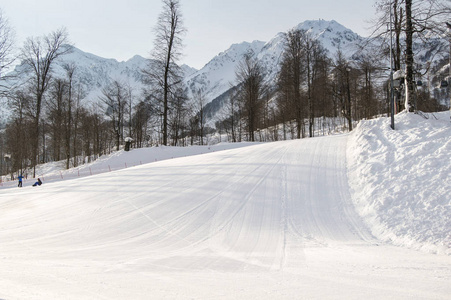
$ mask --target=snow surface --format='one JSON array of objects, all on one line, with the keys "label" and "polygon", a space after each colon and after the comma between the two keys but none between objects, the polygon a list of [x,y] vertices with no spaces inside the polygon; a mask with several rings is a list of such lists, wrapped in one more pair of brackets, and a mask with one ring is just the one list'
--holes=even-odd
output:
[{"label": "snow surface", "polygon": [[[118,152],[102,164],[122,164],[121,157],[136,161],[151,160],[158,152],[167,159],[112,171],[65,181],[45,181],[41,187],[31,187],[29,180],[23,188],[4,188],[0,190],[0,299],[363,299],[450,299],[451,257],[449,253],[449,189],[450,124],[445,114],[437,114],[439,121],[409,114],[397,117],[397,132],[388,131],[386,118],[363,122],[352,134],[260,144],[241,144],[241,148],[216,151],[199,155],[162,155],[174,148],[152,148]],[[407,245],[403,239],[426,245],[443,242],[442,254],[434,254],[392,245]],[[398,182],[411,181],[405,188],[401,185],[385,186],[390,182],[385,177]],[[202,147],[188,147],[175,150],[198,153]],[[377,229],[382,227],[392,236],[390,242]],[[419,183],[432,192],[425,193]],[[425,167],[434,180],[429,181]],[[392,162],[394,167],[386,167],[387,162]],[[422,219],[416,213],[425,213]]]}]

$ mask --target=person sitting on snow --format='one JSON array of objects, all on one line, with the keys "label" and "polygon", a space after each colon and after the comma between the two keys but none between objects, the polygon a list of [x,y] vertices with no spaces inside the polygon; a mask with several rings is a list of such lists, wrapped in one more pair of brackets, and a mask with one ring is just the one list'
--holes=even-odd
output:
[{"label": "person sitting on snow", "polygon": [[37,180],[38,181],[34,183],[33,186],[39,186],[43,183],[42,182],[39,177]]}]

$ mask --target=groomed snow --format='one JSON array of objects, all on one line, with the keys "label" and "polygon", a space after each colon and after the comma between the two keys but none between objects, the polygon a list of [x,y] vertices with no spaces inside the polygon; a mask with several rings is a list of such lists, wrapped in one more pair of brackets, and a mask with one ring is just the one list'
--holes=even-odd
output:
[{"label": "groomed snow", "polygon": [[[397,119],[399,130],[393,133],[386,130],[386,119],[364,122],[352,134],[263,144],[246,144],[239,148],[212,152],[205,154],[154,161],[155,148],[118,153],[110,158],[120,162],[120,155],[141,162],[134,167],[65,181],[45,181],[41,187],[31,187],[28,181],[23,188],[2,188],[0,197],[0,299],[363,299],[450,299],[451,256],[424,252],[397,246],[405,238],[426,245],[443,242],[443,253],[449,253],[449,237],[441,234],[449,231],[449,161],[443,160],[450,155],[449,125],[444,118],[423,121],[415,116],[408,116]],[[387,183],[380,175],[384,170],[399,180],[407,178],[416,181],[423,171],[411,165],[405,168],[397,159],[410,160],[409,153],[419,153],[421,158],[431,156],[426,166],[433,164],[435,156],[444,159],[435,165],[435,186],[427,182],[427,189],[433,189],[439,195],[430,202],[429,194],[392,188],[390,201],[382,208],[375,204],[377,190]],[[422,201],[430,204],[422,224],[419,217],[405,218],[409,213],[389,210],[406,206],[415,211]],[[385,170],[387,161],[372,165],[381,157],[389,157],[398,168]],[[382,226],[393,233],[390,243],[377,229]],[[429,234],[422,228],[437,228],[445,226],[437,235]],[[404,143],[388,144],[390,140],[400,140],[389,135],[402,136]],[[449,138],[434,142],[433,136],[445,138]],[[379,200],[389,193],[380,191]],[[411,203],[413,192],[420,195]],[[397,155],[392,149],[406,151]],[[145,164],[143,157],[153,161]]]}]

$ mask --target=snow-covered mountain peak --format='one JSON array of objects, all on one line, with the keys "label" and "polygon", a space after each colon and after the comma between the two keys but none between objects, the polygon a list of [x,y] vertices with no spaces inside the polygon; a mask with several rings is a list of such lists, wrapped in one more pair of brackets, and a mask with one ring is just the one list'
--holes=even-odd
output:
[{"label": "snow-covered mountain peak", "polygon": [[180,66],[182,67],[181,68],[183,72],[184,76],[189,76],[193,74],[198,71],[197,69],[189,66],[185,64],[184,64]]},{"label": "snow-covered mountain peak", "polygon": [[185,81],[188,87],[188,95],[200,89],[204,91],[204,96],[210,101],[221,95],[223,93],[230,88],[230,85],[234,82],[236,69],[245,54],[252,53],[256,55],[261,52],[266,42],[258,41],[254,41],[252,42],[244,42],[237,44],[233,44],[226,50],[217,55],[200,70],[187,77]]},{"label": "snow-covered mountain peak", "polygon": [[258,54],[264,46],[266,42],[258,41],[257,40],[250,43],[248,42],[244,42],[237,44],[233,44],[225,51],[220,53],[211,60],[204,68],[207,67],[211,69],[215,69],[222,65],[226,62],[231,62],[233,63],[243,58],[243,55],[251,53],[254,54]]},{"label": "snow-covered mountain peak", "polygon": [[144,61],[147,60],[147,59],[139,55],[136,55],[134,56],[128,60],[122,63],[131,64],[140,64]]},{"label": "snow-covered mountain peak", "polygon": [[324,32],[325,30],[338,31],[350,31],[350,30],[334,20],[327,21],[322,19],[318,19],[320,20],[307,20],[297,25],[295,28],[299,29],[308,30],[312,30],[316,32]]},{"label": "snow-covered mountain peak", "polygon": [[356,50],[356,44],[364,40],[359,35],[334,20],[328,21],[320,19],[321,20],[308,20],[301,23],[296,26],[295,29],[305,30],[314,38],[320,40],[322,44],[332,55],[335,54],[338,49],[348,53]]},{"label": "snow-covered mountain peak", "polygon": [[70,51],[58,60],[57,63],[58,64],[62,63],[64,60],[64,63],[72,62],[76,62],[77,65],[83,66],[87,64],[98,63],[103,63],[107,62],[110,64],[116,64],[120,63],[115,59],[111,58],[104,58],[88,52],[85,52],[75,46],[65,45],[64,48],[70,48]]}]

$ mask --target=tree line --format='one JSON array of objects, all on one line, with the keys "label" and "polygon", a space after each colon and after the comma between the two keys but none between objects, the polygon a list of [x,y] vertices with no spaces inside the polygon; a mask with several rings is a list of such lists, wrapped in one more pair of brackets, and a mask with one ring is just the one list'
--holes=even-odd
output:
[{"label": "tree line", "polygon": [[[416,73],[413,63],[413,51],[410,35],[415,34],[427,42],[427,33],[440,27],[437,22],[450,11],[446,1],[421,1],[412,6],[412,0],[376,1],[380,15],[374,22],[374,38],[380,47],[358,53],[348,59],[340,48],[333,57],[308,31],[294,29],[284,33],[284,50],[279,63],[279,70],[276,82],[265,82],[267,71],[252,51],[243,56],[235,72],[235,81],[226,95],[221,113],[216,115],[215,130],[207,125],[208,102],[202,89],[193,90],[189,98],[178,62],[182,53],[182,39],[185,31],[179,0],[162,0],[163,8],[157,23],[152,58],[141,73],[146,87],[143,93],[123,82],[114,81],[104,86],[98,99],[102,105],[84,105],[81,100],[87,95],[80,82],[76,65],[63,65],[65,75],[61,78],[54,77],[53,68],[56,60],[71,51],[68,34],[64,28],[45,36],[27,39],[18,58],[28,75],[27,81],[19,86],[3,86],[7,77],[0,77],[2,96],[7,96],[13,116],[0,135],[1,174],[21,173],[31,170],[29,175],[34,177],[36,164],[52,161],[63,161],[66,168],[74,167],[120,148],[126,137],[132,137],[134,147],[161,145],[183,146],[206,143],[207,136],[212,133],[225,134],[231,142],[312,137],[338,130],[352,130],[355,122],[389,113],[387,65],[388,40],[391,32],[395,38],[393,50],[394,69],[405,69],[405,105],[424,111],[443,110],[438,97],[428,89],[419,90],[414,87]],[[13,62],[10,29],[0,13],[0,74]],[[400,91],[397,104],[402,108]],[[394,15],[390,21],[386,15]]]}]

